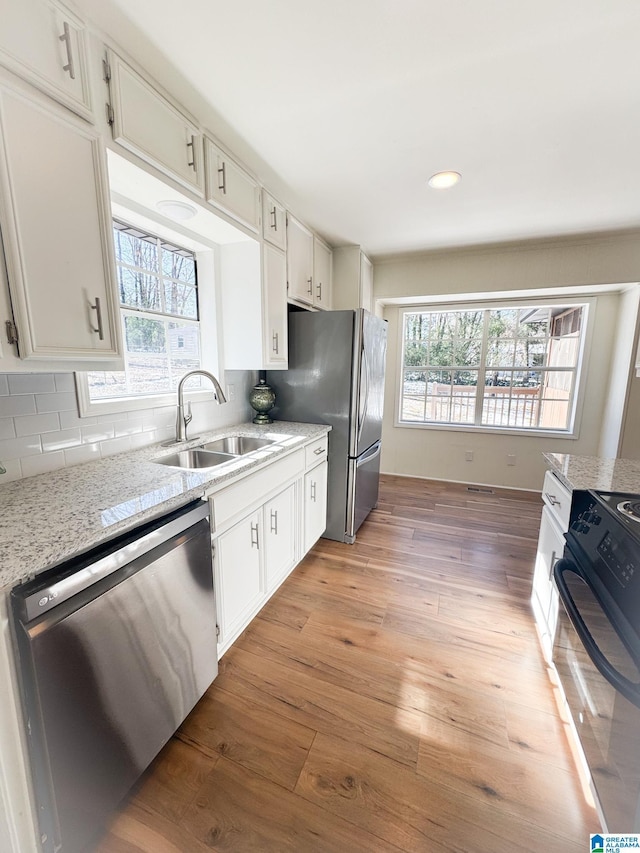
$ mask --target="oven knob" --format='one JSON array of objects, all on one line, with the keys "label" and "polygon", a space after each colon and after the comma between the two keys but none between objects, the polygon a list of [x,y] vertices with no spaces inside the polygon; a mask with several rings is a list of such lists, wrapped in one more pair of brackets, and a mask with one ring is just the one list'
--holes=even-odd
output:
[{"label": "oven knob", "polygon": [[589,529],[589,525],[583,521],[579,520],[572,525],[572,530],[578,533],[582,533],[584,534],[588,533]]}]

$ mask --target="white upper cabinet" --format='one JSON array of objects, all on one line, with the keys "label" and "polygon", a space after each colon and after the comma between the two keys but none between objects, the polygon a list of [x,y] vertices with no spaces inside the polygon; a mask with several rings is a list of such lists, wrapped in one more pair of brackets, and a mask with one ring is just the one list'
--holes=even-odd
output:
[{"label": "white upper cabinet", "polygon": [[320,309],[330,309],[332,305],[332,250],[301,222],[290,214],[287,218],[287,263],[288,299],[295,302]]},{"label": "white upper cabinet", "polygon": [[287,325],[286,261],[284,253],[265,242],[250,241],[220,246],[220,268],[222,287],[222,311],[224,319],[224,349],[226,369],[286,369],[288,361]]},{"label": "white upper cabinet", "polygon": [[0,63],[87,119],[91,119],[91,108],[86,58],[85,35],[82,23],[63,5],[53,0],[5,0],[0,17]]},{"label": "white upper cabinet", "polygon": [[204,174],[202,148],[202,135],[194,122],[180,111],[114,52],[108,50],[105,72],[110,94],[109,116],[114,141],[127,149],[200,196],[204,196]]},{"label": "white upper cabinet", "polygon": [[286,261],[285,254],[279,250],[265,243],[262,250],[263,258],[263,270],[262,295],[264,315],[263,326],[264,331],[263,354],[263,363],[260,369],[286,369],[288,365],[288,327],[286,277]]},{"label": "white upper cabinet", "polygon": [[288,298],[309,305],[313,305],[313,285],[314,235],[304,224],[290,214],[287,218],[287,264]]},{"label": "white upper cabinet", "polygon": [[227,154],[210,139],[205,136],[206,190],[207,201],[217,206],[253,230],[258,232],[260,223],[260,189],[258,183]]},{"label": "white upper cabinet", "polygon": [[262,196],[262,233],[264,239],[282,250],[286,250],[286,237],[287,233],[286,222],[286,208],[263,189]]},{"label": "white upper cabinet", "polygon": [[332,308],[337,309],[356,309],[361,307],[372,313],[374,307],[373,292],[373,264],[357,245],[337,248],[333,250],[333,275]]},{"label": "white upper cabinet", "polygon": [[109,200],[104,147],[97,133],[87,124],[32,90],[28,93],[0,86],[0,219],[14,319],[18,335],[18,350],[21,358],[90,361],[117,360],[121,349]]},{"label": "white upper cabinet", "polygon": [[313,303],[315,307],[325,309],[331,309],[332,305],[332,250],[316,236],[314,238],[314,265],[313,288]]}]

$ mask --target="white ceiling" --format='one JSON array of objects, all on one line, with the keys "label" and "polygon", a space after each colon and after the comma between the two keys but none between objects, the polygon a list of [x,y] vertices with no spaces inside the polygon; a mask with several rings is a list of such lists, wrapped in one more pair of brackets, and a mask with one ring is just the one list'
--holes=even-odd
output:
[{"label": "white ceiling", "polygon": [[[335,244],[358,243],[373,255],[640,226],[640,2],[632,0],[321,0],[110,0],[119,14],[136,26],[180,71],[235,131],[281,178],[287,204]],[[427,189],[426,178],[444,168],[462,172],[461,184],[447,192]]]}]

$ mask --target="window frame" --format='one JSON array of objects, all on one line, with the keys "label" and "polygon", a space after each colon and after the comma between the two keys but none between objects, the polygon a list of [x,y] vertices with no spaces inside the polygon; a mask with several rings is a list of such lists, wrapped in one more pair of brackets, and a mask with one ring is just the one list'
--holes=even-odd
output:
[{"label": "window frame", "polygon": [[[394,426],[399,428],[420,429],[493,434],[578,439],[579,435],[588,369],[588,356],[591,346],[597,297],[573,295],[564,299],[561,294],[554,297],[537,297],[533,293],[530,298],[500,298],[476,301],[442,302],[426,302],[399,305],[396,312],[397,340],[397,366],[395,372],[394,411]],[[401,420],[404,367],[404,339],[405,315],[414,313],[479,311],[533,307],[561,307],[580,307],[584,308],[584,323],[575,373],[575,386],[571,402],[571,413],[569,426],[565,429],[533,427],[495,426],[476,423],[472,424],[445,423]],[[483,334],[481,363],[486,363],[486,335]],[[476,397],[476,410],[481,411],[481,398]]]},{"label": "window frame", "polygon": [[[222,334],[219,305],[220,295],[217,285],[217,244],[208,241],[199,234],[177,223],[170,226],[154,216],[153,211],[147,208],[142,209],[112,201],[112,219],[128,224],[162,240],[188,249],[195,254],[198,279],[198,294],[201,367],[219,377],[222,370]],[[74,373],[79,418],[90,418],[175,406],[177,401],[176,390],[159,394],[140,395],[99,400],[91,400],[87,372]],[[209,386],[202,389],[185,389],[185,399],[194,402],[212,399]],[[122,306],[118,297],[118,317],[123,324],[123,311],[129,310],[126,306]],[[123,365],[125,357],[123,349]]]}]

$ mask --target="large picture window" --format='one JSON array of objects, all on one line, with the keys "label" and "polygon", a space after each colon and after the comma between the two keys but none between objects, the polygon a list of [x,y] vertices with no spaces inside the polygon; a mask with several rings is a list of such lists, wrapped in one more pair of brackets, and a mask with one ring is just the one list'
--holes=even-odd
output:
[{"label": "large picture window", "polygon": [[195,253],[115,220],[113,230],[124,347],[124,371],[94,371],[87,374],[90,401],[102,401],[158,395],[173,391],[183,374],[200,366],[201,360],[197,273]]},{"label": "large picture window", "polygon": [[406,424],[445,424],[468,427],[529,430],[570,431],[572,426],[586,313],[586,305],[495,307],[475,309],[406,311],[403,316],[401,383],[399,421]]}]

